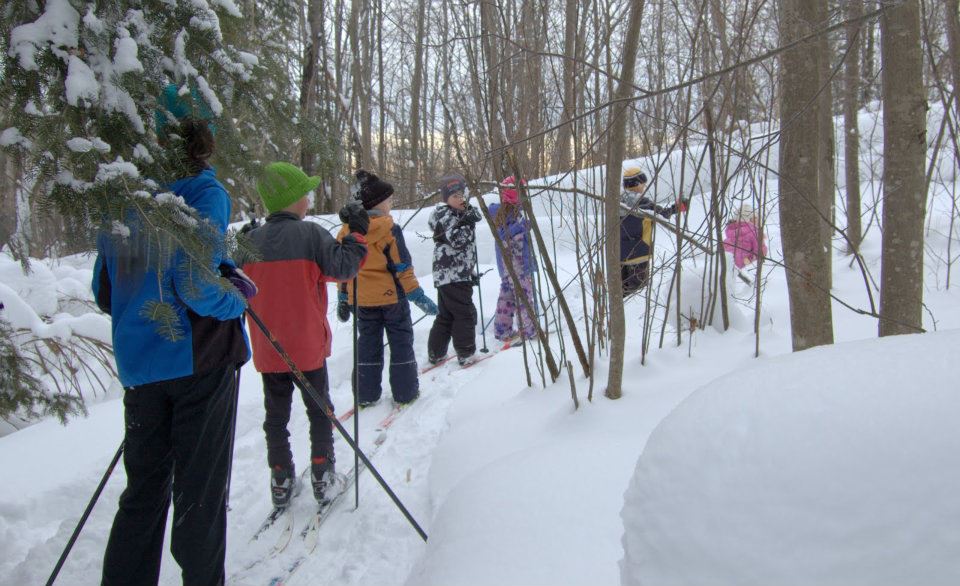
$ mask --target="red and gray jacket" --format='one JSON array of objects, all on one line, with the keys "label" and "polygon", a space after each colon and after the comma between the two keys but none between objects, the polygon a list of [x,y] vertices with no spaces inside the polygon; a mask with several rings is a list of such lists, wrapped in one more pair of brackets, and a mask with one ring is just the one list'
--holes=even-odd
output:
[{"label": "red and gray jacket", "polygon": [[[331,332],[327,317],[327,282],[348,280],[356,276],[367,255],[366,239],[358,234],[349,234],[340,243],[318,224],[301,220],[297,214],[280,210],[268,216],[265,224],[249,232],[248,236],[260,254],[260,260],[243,262],[242,270],[258,285],[259,293],[249,301],[251,306],[301,371],[320,369],[330,354]],[[254,365],[259,372],[289,372],[289,368],[255,324],[250,323]]]}]

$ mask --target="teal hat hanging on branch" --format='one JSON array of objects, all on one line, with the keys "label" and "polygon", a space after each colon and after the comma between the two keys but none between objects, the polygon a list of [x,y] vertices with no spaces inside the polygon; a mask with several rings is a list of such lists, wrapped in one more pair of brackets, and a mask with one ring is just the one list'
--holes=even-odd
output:
[{"label": "teal hat hanging on branch", "polygon": [[170,116],[179,121],[189,117],[194,119],[207,121],[211,132],[216,134],[216,127],[212,121],[215,117],[213,112],[195,87],[191,87],[188,92],[181,93],[181,88],[171,83],[166,86],[158,99],[157,108],[154,113],[155,128],[158,135],[163,135],[168,125],[171,121]]}]

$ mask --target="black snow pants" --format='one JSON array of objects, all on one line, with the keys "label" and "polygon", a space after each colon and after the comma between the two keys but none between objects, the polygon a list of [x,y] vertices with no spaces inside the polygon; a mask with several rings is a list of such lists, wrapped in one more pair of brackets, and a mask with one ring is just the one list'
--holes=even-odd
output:
[{"label": "black snow pants", "polygon": [[[263,426],[265,432],[268,451],[268,463],[271,468],[279,467],[290,469],[294,468],[293,456],[289,440],[290,434],[287,428],[291,414],[293,389],[295,384],[299,388],[309,419],[311,447],[311,461],[318,458],[328,458],[332,463],[334,459],[333,440],[333,425],[323,412],[323,406],[317,404],[291,373],[262,373],[264,394],[265,420]],[[325,366],[320,369],[304,372],[305,377],[325,401],[330,405],[328,378]]]},{"label": "black snow pants", "polygon": [[623,294],[626,296],[633,294],[645,287],[648,281],[649,261],[640,263],[621,265],[621,272],[623,287]]},{"label": "black snow pants", "polygon": [[168,509],[172,500],[174,504],[171,551],[182,570],[183,586],[218,586],[223,584],[226,540],[226,505],[228,473],[235,422],[237,375],[235,368],[228,367],[206,373],[129,388],[124,393],[125,423],[124,460],[128,484],[121,496],[104,557],[102,584],[106,586],[155,586],[158,582]]},{"label": "black snow pants", "polygon": [[380,399],[382,391],[381,385],[384,360],[384,350],[383,335],[385,330],[390,349],[390,369],[389,380],[394,401],[398,403],[407,403],[416,399],[419,393],[419,387],[417,365],[413,348],[413,331],[409,303],[406,299],[401,299],[394,305],[358,307],[358,398],[360,403],[371,403]]},{"label": "black snow pants", "polygon": [[473,287],[470,282],[455,282],[438,287],[438,314],[431,329],[428,340],[428,354],[431,359],[441,358],[447,354],[448,345],[452,337],[454,349],[458,357],[468,357],[476,353],[476,336],[477,310],[472,301]]}]

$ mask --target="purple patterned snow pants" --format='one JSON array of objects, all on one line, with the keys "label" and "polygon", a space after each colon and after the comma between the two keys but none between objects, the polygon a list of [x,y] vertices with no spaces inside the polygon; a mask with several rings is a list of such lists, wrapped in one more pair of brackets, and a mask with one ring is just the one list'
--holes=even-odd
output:
[{"label": "purple patterned snow pants", "polygon": [[[499,298],[497,302],[494,326],[495,339],[503,341],[517,335],[514,329],[514,317],[517,312],[517,306],[522,304],[515,292],[513,281],[509,276],[505,276],[501,282]],[[529,312],[523,307],[521,316],[517,315],[519,321],[522,316],[523,337],[529,339],[536,335],[534,325]],[[533,295],[531,274],[522,274],[517,276],[527,298],[536,308],[536,303]]]}]

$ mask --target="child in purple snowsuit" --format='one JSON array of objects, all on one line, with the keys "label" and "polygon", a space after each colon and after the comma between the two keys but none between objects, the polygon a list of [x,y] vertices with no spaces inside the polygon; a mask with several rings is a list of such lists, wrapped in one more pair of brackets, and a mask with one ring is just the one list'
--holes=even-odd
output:
[{"label": "child in purple snowsuit", "polygon": [[495,339],[502,341],[507,341],[519,335],[514,328],[514,317],[517,316],[523,339],[532,339],[536,334],[532,314],[518,296],[505,263],[513,267],[527,300],[535,308],[535,301],[533,296],[532,277],[536,270],[536,265],[532,258],[529,234],[529,222],[523,218],[514,176],[504,178],[500,188],[501,203],[491,205],[489,211],[497,228],[497,236],[507,253],[507,259],[503,258],[500,247],[495,247],[498,269],[501,279],[500,292],[497,304],[494,326]]},{"label": "child in purple snowsuit", "polygon": [[755,262],[759,256],[766,254],[767,250],[763,237],[757,222],[757,218],[751,206],[744,204],[738,212],[736,219],[730,221],[725,228],[725,238],[723,243],[726,251],[734,255],[734,265],[739,269],[743,269],[746,265]]}]

